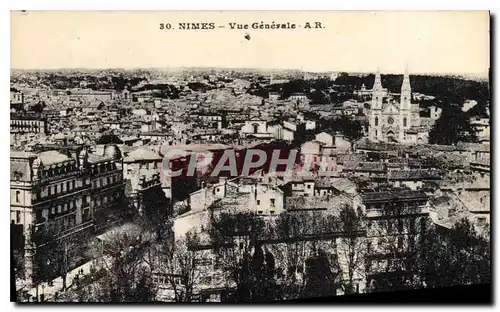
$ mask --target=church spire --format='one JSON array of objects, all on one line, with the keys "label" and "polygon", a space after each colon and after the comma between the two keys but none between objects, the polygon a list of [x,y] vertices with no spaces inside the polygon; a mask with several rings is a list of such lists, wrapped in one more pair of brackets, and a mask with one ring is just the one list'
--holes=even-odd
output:
[{"label": "church spire", "polygon": [[384,97],[383,90],[380,72],[381,71],[377,70],[374,83],[372,90],[372,109],[376,110],[378,109],[382,109],[383,95]]},{"label": "church spire", "polygon": [[409,108],[409,106],[411,99],[411,90],[410,79],[408,71],[408,69],[406,66],[401,89],[401,103],[403,108]]},{"label": "church spire", "polygon": [[382,90],[382,86],[381,79],[380,71],[378,69],[377,72],[375,76],[375,79],[373,88],[374,92],[376,90]]}]

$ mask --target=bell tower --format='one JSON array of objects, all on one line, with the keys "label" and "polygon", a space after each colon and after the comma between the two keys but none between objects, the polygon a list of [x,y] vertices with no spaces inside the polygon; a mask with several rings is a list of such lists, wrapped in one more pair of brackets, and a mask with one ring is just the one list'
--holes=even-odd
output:
[{"label": "bell tower", "polygon": [[372,90],[372,100],[370,112],[369,127],[369,140],[374,141],[378,141],[382,136],[381,130],[382,116],[382,107],[384,92],[382,85],[380,72],[378,71],[376,72],[374,84]]},{"label": "bell tower", "polygon": [[380,72],[378,71],[375,76],[375,79],[372,91],[372,109],[382,109],[383,93],[383,89],[382,85]]},{"label": "bell tower", "polygon": [[401,100],[400,98],[401,107],[399,107],[403,110],[410,110],[411,108],[411,89],[410,80],[408,72],[408,69],[406,68],[403,79],[403,81],[401,89]]},{"label": "bell tower", "polygon": [[411,126],[411,88],[409,75],[407,67],[404,74],[403,81],[401,89],[400,108],[400,127],[399,142],[406,142],[406,132]]}]

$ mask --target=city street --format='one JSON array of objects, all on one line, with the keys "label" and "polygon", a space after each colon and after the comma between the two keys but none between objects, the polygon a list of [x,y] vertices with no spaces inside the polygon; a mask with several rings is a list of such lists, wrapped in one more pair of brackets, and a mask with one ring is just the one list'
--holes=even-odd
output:
[{"label": "city street", "polygon": [[[52,286],[50,286],[45,282],[38,285],[38,290],[39,300],[41,300],[41,295],[44,294],[44,300],[51,298],[53,298],[56,293],[63,293],[63,281],[62,277],[58,277],[52,281]],[[66,279],[66,285],[69,289],[71,287],[76,276],[81,275],[80,273],[82,269],[84,275],[89,274],[91,266],[94,261],[89,261],[81,266],[76,268],[68,273]],[[36,287],[33,287],[28,293],[30,296],[30,302],[36,297]]]}]

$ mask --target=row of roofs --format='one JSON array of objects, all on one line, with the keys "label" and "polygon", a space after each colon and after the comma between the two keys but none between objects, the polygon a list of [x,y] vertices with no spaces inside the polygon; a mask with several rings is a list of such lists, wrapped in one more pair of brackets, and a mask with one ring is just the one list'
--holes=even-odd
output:
[{"label": "row of roofs", "polygon": [[371,142],[367,140],[362,140],[357,143],[356,148],[359,150],[382,151],[391,151],[422,152],[423,150],[446,152],[460,151],[475,152],[490,152],[490,145],[488,144],[474,143],[460,142],[455,145],[438,145],[434,144],[416,145],[406,145],[390,143],[376,142]]},{"label": "row of roofs", "polygon": [[386,189],[366,189],[360,190],[361,197],[364,203],[390,202],[403,201],[428,200],[429,196],[425,192],[421,191],[415,191],[402,188],[388,188]]}]

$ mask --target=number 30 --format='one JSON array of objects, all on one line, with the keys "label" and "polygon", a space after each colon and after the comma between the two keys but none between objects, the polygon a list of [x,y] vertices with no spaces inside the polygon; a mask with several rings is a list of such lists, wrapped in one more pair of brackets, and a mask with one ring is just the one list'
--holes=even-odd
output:
[{"label": "number 30", "polygon": [[160,30],[166,29],[168,29],[166,30],[171,29],[171,24],[169,23],[163,24],[165,23],[160,23]]}]

